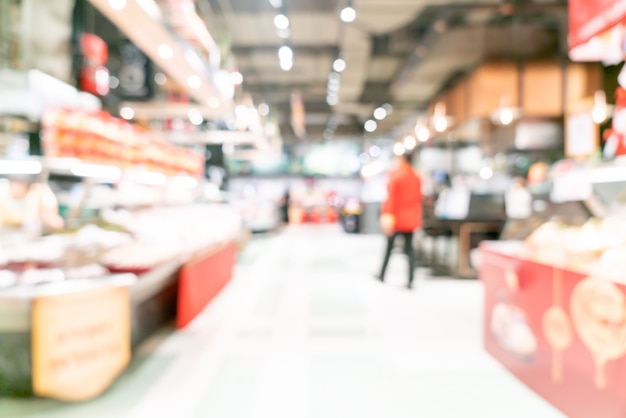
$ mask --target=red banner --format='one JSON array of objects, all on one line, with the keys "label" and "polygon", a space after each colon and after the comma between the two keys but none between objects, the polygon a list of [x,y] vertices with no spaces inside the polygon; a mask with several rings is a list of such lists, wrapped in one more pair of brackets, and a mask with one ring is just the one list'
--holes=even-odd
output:
[{"label": "red banner", "polygon": [[585,43],[595,36],[604,32],[619,23],[624,21],[626,14],[626,0],[569,0],[569,45],[570,49]]}]

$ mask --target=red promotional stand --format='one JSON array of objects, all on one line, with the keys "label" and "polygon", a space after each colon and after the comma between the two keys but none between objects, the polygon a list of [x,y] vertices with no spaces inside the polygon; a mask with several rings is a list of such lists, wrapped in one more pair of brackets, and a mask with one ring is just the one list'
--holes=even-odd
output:
[{"label": "red promotional stand", "polygon": [[235,242],[230,242],[219,246],[199,255],[183,265],[179,275],[177,319],[177,327],[182,328],[189,324],[225,286],[232,278],[236,257],[237,248]]},{"label": "red promotional stand", "polygon": [[524,383],[570,417],[577,418],[601,417],[612,418],[626,417],[626,346],[626,286],[603,279],[591,277],[569,270],[531,261],[514,255],[507,248],[508,243],[485,243],[481,246],[482,262],[479,276],[485,286],[484,341],[487,351]]}]

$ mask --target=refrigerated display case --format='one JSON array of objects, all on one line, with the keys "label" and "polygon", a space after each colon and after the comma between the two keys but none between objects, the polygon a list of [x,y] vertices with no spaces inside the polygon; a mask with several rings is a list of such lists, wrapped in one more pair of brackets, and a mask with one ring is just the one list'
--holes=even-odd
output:
[{"label": "refrigerated display case", "polygon": [[[125,367],[132,349],[163,324],[176,318],[178,327],[184,327],[210,302],[232,277],[241,222],[237,212],[228,205],[194,203],[195,193],[187,193],[182,199],[180,189],[200,188],[202,181],[193,177],[159,176],[159,185],[149,181],[141,186],[153,190],[141,196],[136,186],[143,180],[154,180],[156,173],[138,169],[122,170],[116,166],[88,163],[73,159],[31,158],[0,165],[5,176],[10,169],[37,168],[40,182],[45,177],[58,192],[79,185],[79,192],[67,199],[68,212],[80,213],[87,203],[93,216],[69,217],[65,229],[44,234],[13,227],[11,233],[0,229],[0,369],[0,395],[51,397],[69,401],[83,401],[102,393]],[[93,192],[99,186],[109,191],[95,198]],[[68,359],[64,352],[74,353],[83,360]],[[82,341],[79,337],[90,333],[96,337]],[[46,313],[36,316],[40,305],[45,307]],[[103,175],[115,171],[115,179]],[[40,319],[47,321],[44,329],[39,323]]]},{"label": "refrigerated display case", "polygon": [[[626,189],[626,166],[619,161],[611,164],[590,163],[576,169],[573,179],[578,179],[571,189],[570,202],[564,193],[551,194],[560,201],[544,207],[546,221],[524,240],[483,243],[480,248],[480,276],[485,288],[484,323],[484,342],[486,350],[529,387],[572,418],[595,416],[622,418],[626,413],[626,391],[621,383],[626,369],[626,346],[623,336],[626,331],[626,225],[624,193]],[[580,178],[586,179],[587,185],[580,184]],[[587,188],[586,194],[579,193],[581,188]],[[555,178],[556,182],[573,180]]]}]

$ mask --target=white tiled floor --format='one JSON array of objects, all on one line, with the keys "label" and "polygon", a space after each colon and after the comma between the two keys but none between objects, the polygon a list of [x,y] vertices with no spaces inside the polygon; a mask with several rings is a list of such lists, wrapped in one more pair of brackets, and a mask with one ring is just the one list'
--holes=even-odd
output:
[{"label": "white tiled floor", "polygon": [[563,416],[511,376],[481,349],[482,288],[479,282],[432,279],[420,273],[414,290],[405,290],[406,262],[400,254],[393,257],[385,285],[372,278],[381,260],[384,242],[380,236],[345,235],[336,226],[291,228],[276,236],[255,237],[243,254],[233,282],[188,329],[149,341],[138,354],[146,362],[130,369],[107,395],[87,405],[68,406],[48,401],[0,401],[0,410],[12,412],[6,417],[106,417],[135,418],[156,417],[199,418],[402,418],[407,417],[547,418]]}]

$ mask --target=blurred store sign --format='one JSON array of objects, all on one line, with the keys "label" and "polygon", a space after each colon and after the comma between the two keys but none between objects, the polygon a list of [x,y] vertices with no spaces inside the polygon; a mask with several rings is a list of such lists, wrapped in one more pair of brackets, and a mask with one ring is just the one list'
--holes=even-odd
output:
[{"label": "blurred store sign", "polygon": [[595,36],[600,34],[606,31],[612,27],[622,22],[626,13],[626,0],[569,0],[569,38],[570,48],[576,47],[590,40]]},{"label": "blurred store sign", "polygon": [[127,287],[108,287],[77,293],[46,296],[36,299],[33,306],[32,325],[33,390],[36,396],[50,397],[68,401],[82,401],[101,395],[130,362],[130,301]]},{"label": "blurred store sign", "polygon": [[622,44],[624,36],[622,23],[626,14],[626,0],[569,0],[569,38],[570,58],[575,61],[601,61],[607,64],[617,64],[623,60]]}]

